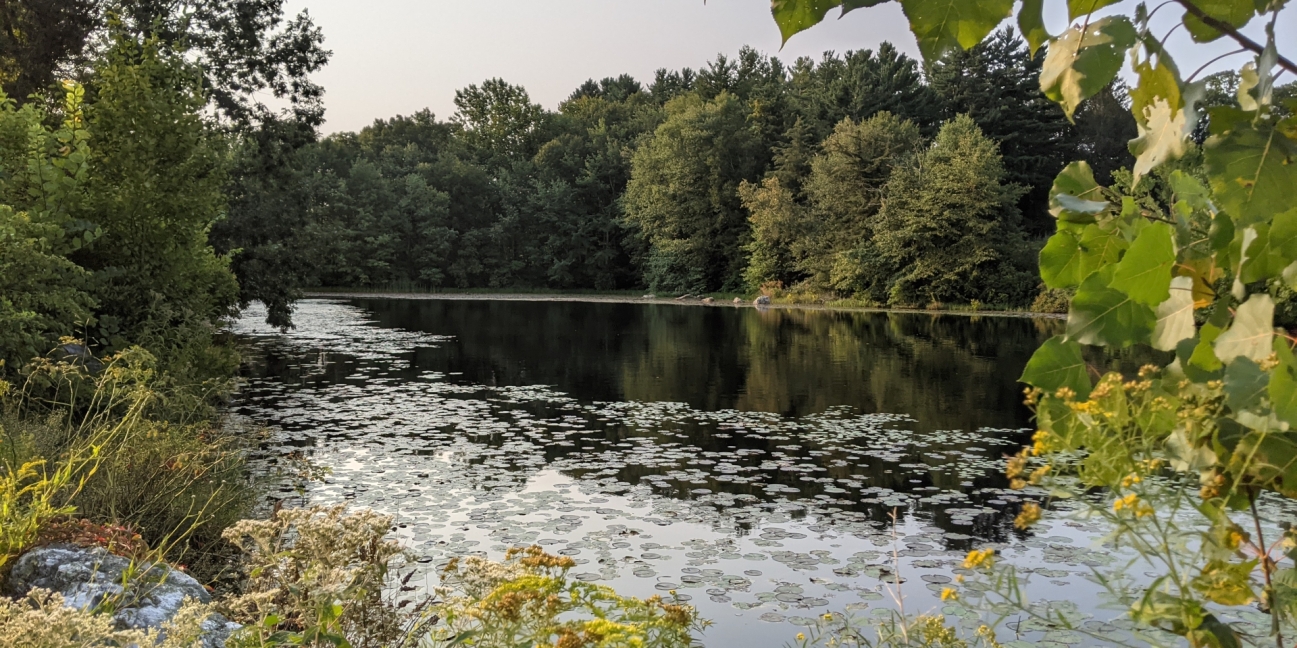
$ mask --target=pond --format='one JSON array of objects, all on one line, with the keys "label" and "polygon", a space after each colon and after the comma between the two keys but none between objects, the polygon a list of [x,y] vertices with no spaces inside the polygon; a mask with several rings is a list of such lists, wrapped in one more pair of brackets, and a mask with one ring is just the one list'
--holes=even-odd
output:
[{"label": "pond", "polygon": [[[574,575],[638,597],[673,591],[715,622],[701,638],[706,646],[781,646],[827,610],[866,616],[891,610],[898,562],[907,612],[969,613],[938,598],[969,549],[990,546],[1031,572],[1030,593],[1093,615],[1099,587],[1088,580],[1091,568],[1113,559],[1092,540],[1098,531],[1079,521],[1054,519],[1023,533],[1012,526],[1025,494],[1007,488],[1002,460],[1029,439],[1030,419],[1017,378],[1034,349],[1062,325],[1049,319],[602,302],[359,298],[303,301],[295,317],[297,328],[284,334],[261,323],[265,313],[250,308],[235,330],[247,343],[245,383],[233,410],[239,418],[271,430],[262,461],[269,467],[291,451],[303,453],[332,472],[299,495],[284,485],[281,495],[296,504],[350,502],[397,516],[397,535],[419,558],[417,583],[436,586],[436,567],[452,556],[477,552],[498,559],[509,546],[536,544],[576,560]],[[1023,623],[1001,639],[1077,643],[1079,636]],[[1117,614],[1100,610],[1090,622],[1104,629]]]}]

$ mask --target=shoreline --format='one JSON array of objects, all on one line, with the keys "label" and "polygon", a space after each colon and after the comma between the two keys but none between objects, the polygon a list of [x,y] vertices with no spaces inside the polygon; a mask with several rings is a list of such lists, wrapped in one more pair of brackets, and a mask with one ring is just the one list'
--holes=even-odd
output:
[{"label": "shoreline", "polygon": [[648,298],[614,294],[552,293],[510,293],[470,292],[424,293],[381,291],[308,290],[303,292],[303,298],[344,299],[458,300],[491,301],[537,301],[642,304],[772,309],[796,309],[838,312],[893,313],[939,315],[955,315],[971,317],[1004,317],[1066,320],[1066,313],[1038,313],[1023,311],[885,308],[879,307],[843,306],[827,304],[777,303],[758,306],[745,299],[741,304],[728,301],[703,302],[701,298],[678,299],[674,298]]}]

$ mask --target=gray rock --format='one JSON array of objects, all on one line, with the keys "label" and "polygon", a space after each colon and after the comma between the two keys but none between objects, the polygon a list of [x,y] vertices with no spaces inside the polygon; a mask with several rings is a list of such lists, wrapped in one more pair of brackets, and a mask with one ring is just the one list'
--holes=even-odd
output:
[{"label": "gray rock", "polygon": [[766,295],[761,295],[756,298],[753,302],[754,305],[771,305],[771,298]]},{"label": "gray rock", "polygon": [[[119,627],[136,629],[157,628],[173,617],[187,598],[210,604],[211,596],[201,584],[190,576],[160,564],[145,563],[132,567],[132,562],[98,547],[86,548],[70,545],[51,545],[29,551],[16,561],[6,583],[5,593],[14,597],[24,597],[32,588],[42,588],[62,594],[66,606],[82,609],[93,608],[107,601],[113,602],[114,620]],[[214,613],[203,625],[203,645],[207,648],[223,648],[228,637],[242,626]]]},{"label": "gray rock", "polygon": [[743,299],[740,297],[735,297],[733,300],[733,304],[738,305],[743,303]]}]

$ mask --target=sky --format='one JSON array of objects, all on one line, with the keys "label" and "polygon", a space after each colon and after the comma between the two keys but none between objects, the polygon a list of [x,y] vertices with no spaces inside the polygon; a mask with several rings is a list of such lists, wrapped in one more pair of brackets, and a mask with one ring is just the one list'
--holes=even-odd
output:
[{"label": "sky", "polygon": [[[443,120],[453,115],[455,90],[496,77],[525,87],[534,101],[552,110],[583,81],[628,73],[647,85],[656,69],[700,68],[720,54],[733,55],[745,44],[789,62],[804,55],[818,59],[824,52],[874,48],[886,40],[916,58],[918,49],[897,2],[855,11],[837,20],[835,9],[826,22],[795,36],[780,50],[780,33],[769,13],[769,0],[581,0],[494,0],[484,3],[441,0],[288,0],[286,10],[293,15],[306,8],[324,33],[326,47],[334,53],[328,66],[314,77],[326,88],[326,133],[358,130],[378,119],[428,108]],[[1235,49],[1223,43],[1204,48],[1190,48],[1181,28],[1168,41],[1172,51],[1198,50],[1178,61],[1186,75],[1214,56]],[[1280,53],[1297,53],[1297,10],[1289,10],[1277,27]],[[1155,29],[1165,34],[1178,20],[1178,8],[1168,7],[1155,17]],[[1061,6],[1046,13],[1047,26],[1056,34],[1067,26]],[[1212,68],[1239,67],[1248,59],[1235,55]],[[1122,2],[1110,10],[1129,12],[1133,2]]]}]

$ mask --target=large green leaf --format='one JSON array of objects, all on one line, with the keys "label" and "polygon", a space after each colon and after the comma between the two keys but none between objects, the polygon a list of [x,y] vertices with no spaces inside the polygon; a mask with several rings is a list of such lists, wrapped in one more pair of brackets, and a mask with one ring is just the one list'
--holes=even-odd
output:
[{"label": "large green leaf", "polygon": [[1069,20],[1074,22],[1079,18],[1090,14],[1102,8],[1119,2],[1121,0],[1068,0]]},{"label": "large green leaf", "polygon": [[1135,65],[1139,80],[1138,85],[1131,90],[1132,112],[1136,117],[1138,136],[1129,143],[1129,149],[1136,158],[1133,172],[1136,183],[1146,173],[1167,161],[1181,157],[1186,149],[1186,142],[1192,128],[1185,108],[1178,72],[1166,57],[1158,57],[1157,62],[1143,61]]},{"label": "large green leaf", "polygon": [[1275,251],[1287,262],[1297,261],[1297,205],[1293,208],[1275,215],[1269,230],[1269,247]]},{"label": "large green leaf", "polygon": [[1101,271],[1093,274],[1082,283],[1072,301],[1067,323],[1066,334],[1068,338],[1083,344],[1124,347],[1149,341],[1156,323],[1156,315],[1150,307],[1133,299],[1127,293],[1108,287],[1111,273]]},{"label": "large green leaf", "polygon": [[1173,351],[1181,341],[1192,338],[1195,332],[1195,323],[1193,317],[1193,281],[1191,277],[1182,276],[1173,278],[1169,287],[1169,297],[1159,305],[1156,311],[1156,322],[1151,339],[1151,345],[1158,350]]},{"label": "large green leaf", "polygon": [[1215,354],[1222,362],[1229,363],[1238,357],[1245,357],[1259,363],[1272,353],[1274,302],[1268,294],[1257,294],[1252,296],[1237,309],[1232,325],[1216,339],[1214,346]]},{"label": "large green leaf", "polygon": [[1051,288],[1071,288],[1079,285],[1090,275],[1101,268],[1117,262],[1126,243],[1119,233],[1105,230],[1097,225],[1089,225],[1078,231],[1072,228],[1061,229],[1049,240],[1039,255],[1041,275],[1046,285]]},{"label": "large green leaf", "polygon": [[1156,222],[1145,227],[1128,249],[1117,266],[1110,287],[1122,291],[1136,301],[1149,306],[1157,306],[1168,299],[1171,280],[1171,271],[1176,259],[1173,242],[1174,230],[1169,224]]},{"label": "large green leaf", "polygon": [[842,4],[842,0],[772,0],[771,5],[772,14],[781,31],[782,39],[785,44],[794,35],[817,24],[822,21],[828,11]]},{"label": "large green leaf", "polygon": [[1274,350],[1279,363],[1272,373],[1269,385],[1269,391],[1272,410],[1277,417],[1291,425],[1297,426],[1297,361],[1286,339],[1278,337],[1274,342]]},{"label": "large green leaf", "polygon": [[[1251,0],[1194,0],[1193,4],[1210,17],[1236,28],[1242,27],[1256,15],[1257,9],[1257,4]],[[1190,12],[1186,12],[1183,19],[1183,23],[1193,39],[1200,43],[1213,41],[1224,35],[1221,31],[1208,25],[1201,19]]]},{"label": "large green leaf", "polygon": [[1266,393],[1270,378],[1270,374],[1262,370],[1256,362],[1244,357],[1238,357],[1226,369],[1224,381],[1224,389],[1228,405],[1236,412],[1242,411],[1256,405]]},{"label": "large green leaf", "polygon": [[1018,15],[1018,26],[1022,36],[1026,42],[1033,57],[1042,45],[1051,38],[1043,22],[1043,0],[1024,0]]},{"label": "large green leaf", "polygon": [[[1242,248],[1243,252],[1240,263],[1239,278],[1245,284],[1281,275],[1290,262],[1282,250],[1283,241],[1276,241],[1273,237],[1273,228],[1263,222],[1245,230]],[[1284,230],[1283,235],[1288,236],[1290,232]],[[1285,225],[1285,230],[1290,226]]]},{"label": "large green leaf", "polygon": [[1125,51],[1136,42],[1137,35],[1134,27],[1125,16],[1109,16],[1091,23],[1084,28],[1073,27],[1051,42],[1040,76],[1041,88],[1048,97],[1061,105],[1070,120],[1081,102],[1097,93],[1113,79],[1122,66]]},{"label": "large green leaf", "polygon": [[1056,177],[1050,191],[1050,214],[1060,221],[1074,223],[1094,223],[1096,215],[1102,212],[1109,204],[1104,196],[1102,187],[1096,182],[1091,168],[1086,161],[1071,162]]},{"label": "large green leaf", "polygon": [[1246,475],[1263,487],[1269,487],[1289,497],[1297,496],[1297,433],[1277,430],[1252,431],[1242,438],[1234,449],[1227,464],[1227,470],[1236,475]]},{"label": "large green leaf", "polygon": [[1080,345],[1061,336],[1055,336],[1044,343],[1031,357],[1019,381],[1052,393],[1062,387],[1069,387],[1081,398],[1087,398],[1091,390],[1091,385]]},{"label": "large green leaf", "polygon": [[931,62],[952,51],[970,48],[980,42],[1003,21],[1010,16],[1013,8],[1014,0],[900,0],[924,59]]},{"label": "large green leaf", "polygon": [[[1260,120],[1253,123],[1244,119],[1234,111],[1212,110],[1214,135],[1205,144],[1205,165],[1217,204],[1242,226],[1263,222],[1293,207],[1293,191],[1297,184],[1297,143],[1288,137],[1270,121]],[[1216,121],[1218,115],[1230,125],[1222,132],[1217,130]]]}]

